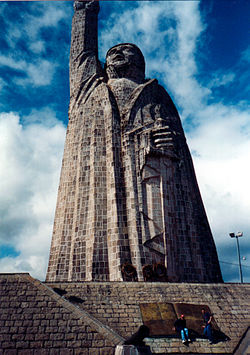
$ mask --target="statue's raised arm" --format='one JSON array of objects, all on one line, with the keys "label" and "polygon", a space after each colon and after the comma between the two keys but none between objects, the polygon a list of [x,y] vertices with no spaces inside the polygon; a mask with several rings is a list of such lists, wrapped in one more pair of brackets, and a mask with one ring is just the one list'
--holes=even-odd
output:
[{"label": "statue's raised arm", "polygon": [[98,60],[98,22],[99,2],[95,0],[90,1],[74,1],[74,15],[72,23],[71,45],[70,56],[70,88],[71,96],[78,92],[81,85],[89,78],[97,73],[100,67]]}]

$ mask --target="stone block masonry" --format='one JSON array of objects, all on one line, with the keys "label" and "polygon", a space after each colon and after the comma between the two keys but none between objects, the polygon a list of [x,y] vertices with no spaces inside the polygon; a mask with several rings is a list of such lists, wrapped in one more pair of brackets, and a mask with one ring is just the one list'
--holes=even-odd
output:
[{"label": "stone block masonry", "polygon": [[15,354],[28,355],[34,354],[41,355],[45,354],[64,355],[70,354],[103,355],[113,354],[115,346],[124,340],[121,336],[84,311],[79,310],[75,305],[62,298],[50,288],[26,274],[0,274],[0,354],[9,355]]},{"label": "stone block masonry", "polygon": [[99,6],[98,1],[76,1],[72,25],[70,59],[70,97],[69,118],[61,174],[47,276],[46,281],[161,281],[184,282],[223,282],[214,243],[198,187],[191,157],[186,141],[180,118],[174,104],[165,89],[161,87],[155,79],[145,79],[145,61],[140,49],[133,44],[125,43],[114,46],[107,52],[105,68],[103,69],[98,59],[97,31]]}]

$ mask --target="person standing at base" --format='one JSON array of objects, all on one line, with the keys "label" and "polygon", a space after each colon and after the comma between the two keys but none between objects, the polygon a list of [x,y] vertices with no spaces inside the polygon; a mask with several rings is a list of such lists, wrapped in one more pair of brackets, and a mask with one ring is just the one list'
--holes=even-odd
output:
[{"label": "person standing at base", "polygon": [[186,343],[192,341],[189,339],[188,330],[186,326],[186,322],[184,314],[181,314],[179,319],[176,320],[174,324],[174,326],[177,332],[181,335],[182,343]]},{"label": "person standing at base", "polygon": [[212,315],[207,311],[203,308],[202,309],[202,313],[203,319],[205,323],[203,334],[203,335],[209,339],[211,345],[212,344],[215,342],[213,341],[212,328],[211,323],[212,319]]}]

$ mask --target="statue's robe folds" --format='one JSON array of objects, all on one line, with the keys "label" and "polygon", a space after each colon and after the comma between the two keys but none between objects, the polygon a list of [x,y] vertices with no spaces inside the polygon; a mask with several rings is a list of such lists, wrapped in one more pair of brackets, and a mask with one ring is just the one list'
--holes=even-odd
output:
[{"label": "statue's robe folds", "polygon": [[[122,265],[131,263],[136,270],[138,280],[143,281],[143,266],[160,263],[166,266],[166,281],[207,282],[222,282],[216,250],[198,188],[191,158],[177,111],[169,96],[156,80],[149,80],[138,86],[127,99],[123,109],[119,110],[115,97],[105,79],[95,53],[93,55],[85,50],[74,56],[74,45],[71,50],[71,95],[69,119],[59,189],[47,277],[47,281],[123,281]],[[162,133],[167,132],[169,143],[161,144]],[[75,14],[75,21],[80,19]]]}]

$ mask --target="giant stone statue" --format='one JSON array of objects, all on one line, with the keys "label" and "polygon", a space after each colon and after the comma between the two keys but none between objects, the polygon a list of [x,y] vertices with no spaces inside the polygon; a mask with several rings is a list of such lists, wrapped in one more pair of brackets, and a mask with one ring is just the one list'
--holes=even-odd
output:
[{"label": "giant stone statue", "polygon": [[152,281],[187,282],[221,282],[222,279],[215,246],[199,191],[190,154],[177,110],[165,89],[158,84],[157,79],[145,80],[145,64],[143,55],[138,47],[130,43],[117,44],[107,52],[105,66],[103,70],[98,58],[97,28],[99,5],[97,1],[75,1],[74,6],[75,12],[73,17],[70,59],[70,97],[69,118],[54,225],[48,270],[46,281]]}]

